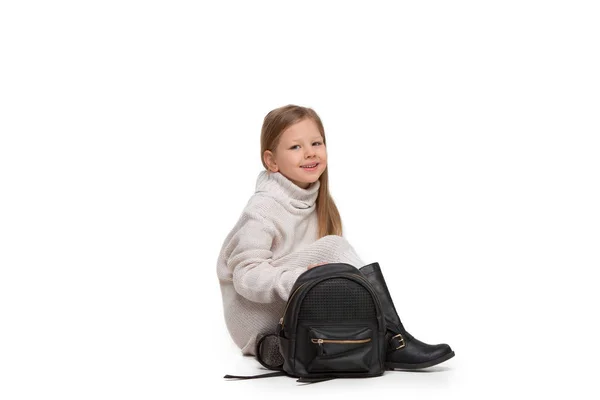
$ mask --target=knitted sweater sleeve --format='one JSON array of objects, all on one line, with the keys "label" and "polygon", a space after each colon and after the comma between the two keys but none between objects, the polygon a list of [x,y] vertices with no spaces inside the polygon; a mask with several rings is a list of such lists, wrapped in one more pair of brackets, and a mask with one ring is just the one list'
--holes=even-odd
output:
[{"label": "knitted sweater sleeve", "polygon": [[302,263],[275,263],[271,249],[274,241],[277,237],[278,233],[273,223],[259,214],[253,213],[244,213],[237,230],[230,240],[228,245],[230,252],[227,261],[227,268],[233,272],[233,284],[237,293],[251,301],[261,303],[272,303],[277,297],[287,301],[290,290],[298,276],[307,269],[308,264]]}]

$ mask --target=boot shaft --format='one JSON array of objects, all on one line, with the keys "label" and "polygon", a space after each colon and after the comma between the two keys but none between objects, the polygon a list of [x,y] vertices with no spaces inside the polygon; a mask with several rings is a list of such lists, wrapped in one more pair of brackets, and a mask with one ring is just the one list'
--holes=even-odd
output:
[{"label": "boot shaft", "polygon": [[455,355],[449,345],[445,344],[430,345],[416,339],[405,330],[396,310],[381,270],[379,264],[376,262],[358,269],[369,282],[376,292],[381,304],[388,331],[386,335],[388,342],[388,349],[386,359],[386,367],[390,369],[417,369],[426,368],[438,364],[447,360]]},{"label": "boot shaft", "polygon": [[358,269],[364,275],[374,288],[376,291],[381,304],[388,328],[392,331],[398,333],[404,333],[405,331],[394,305],[378,262],[374,262]]}]

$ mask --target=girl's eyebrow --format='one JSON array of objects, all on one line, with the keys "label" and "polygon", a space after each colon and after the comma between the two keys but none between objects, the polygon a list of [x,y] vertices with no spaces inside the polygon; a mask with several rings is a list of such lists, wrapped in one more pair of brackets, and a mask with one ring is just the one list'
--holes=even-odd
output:
[{"label": "girl's eyebrow", "polygon": [[[320,136],[316,137],[314,137],[310,140],[320,140],[323,138]],[[295,138],[297,139],[293,139],[292,142],[298,142],[302,140],[299,138]]]}]

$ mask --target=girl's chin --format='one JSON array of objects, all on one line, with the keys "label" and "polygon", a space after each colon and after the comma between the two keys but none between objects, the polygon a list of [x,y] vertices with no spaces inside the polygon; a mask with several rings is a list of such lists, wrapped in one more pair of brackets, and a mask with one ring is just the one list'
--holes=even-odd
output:
[{"label": "girl's chin", "polygon": [[318,180],[319,177],[309,178],[303,177],[305,178],[299,179],[295,179],[293,180],[296,185],[300,187],[305,189],[307,188]]},{"label": "girl's chin", "polygon": [[314,183],[319,180],[319,177],[317,176],[311,179],[307,179],[305,178],[300,181],[296,181],[301,184],[299,185],[297,185],[302,187],[305,189],[307,188]]}]

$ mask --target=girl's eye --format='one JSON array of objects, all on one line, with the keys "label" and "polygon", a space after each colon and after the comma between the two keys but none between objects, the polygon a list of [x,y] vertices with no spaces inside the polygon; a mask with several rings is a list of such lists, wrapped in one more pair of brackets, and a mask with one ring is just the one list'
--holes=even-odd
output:
[{"label": "girl's eye", "polygon": [[[313,144],[317,143],[317,144],[321,145],[323,143],[319,142],[314,142]],[[296,145],[292,147],[289,149],[294,149],[296,147],[300,145]]]}]

